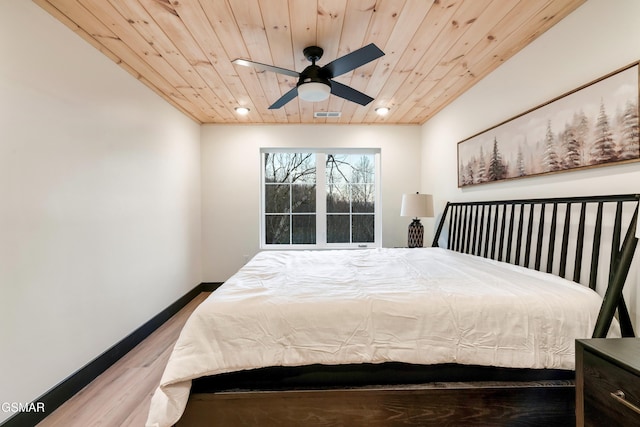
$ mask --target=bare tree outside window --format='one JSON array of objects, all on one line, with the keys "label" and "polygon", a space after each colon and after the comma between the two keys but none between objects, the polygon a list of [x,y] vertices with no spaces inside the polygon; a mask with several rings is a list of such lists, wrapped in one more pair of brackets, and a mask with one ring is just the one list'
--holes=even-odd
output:
[{"label": "bare tree outside window", "polygon": [[362,243],[373,242],[375,237],[374,228],[375,196],[375,162],[372,154],[356,154],[339,155],[329,154],[326,161],[327,203],[327,243]]},{"label": "bare tree outside window", "polygon": [[314,244],[316,240],[315,214],[316,172],[314,153],[265,153],[265,227],[267,244]]},{"label": "bare tree outside window", "polygon": [[[268,245],[314,245],[318,243],[336,244],[375,243],[376,173],[375,154],[366,153],[350,154],[339,153],[335,154],[283,152],[264,152],[264,186],[263,190],[264,204],[264,242]],[[318,226],[326,226],[326,242],[317,242]],[[326,211],[318,212],[317,207],[318,196],[326,199]],[[317,169],[324,163],[325,174],[318,180]]]}]

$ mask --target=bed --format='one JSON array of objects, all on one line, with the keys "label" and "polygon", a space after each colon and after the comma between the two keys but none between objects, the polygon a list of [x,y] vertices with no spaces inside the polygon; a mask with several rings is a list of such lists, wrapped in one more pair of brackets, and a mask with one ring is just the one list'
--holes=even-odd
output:
[{"label": "bed", "polygon": [[[340,396],[346,390],[355,390],[381,404],[380,386],[391,384],[425,384],[497,380],[518,381],[570,381],[574,370],[574,339],[596,336],[633,336],[633,326],[621,291],[631,267],[637,239],[633,236],[637,221],[638,195],[461,203],[448,203],[439,222],[432,248],[409,249],[395,248],[331,251],[265,251],[258,254],[197,308],[182,331],[153,399],[147,426],[168,426],[177,423],[184,411],[192,389],[225,396],[227,390],[335,390],[336,401],[324,398],[327,406],[350,401],[357,393]],[[416,399],[415,388],[407,387],[403,395]],[[446,387],[438,387],[438,395],[446,395]],[[548,400],[559,400],[547,389]],[[434,401],[434,394],[427,393],[426,400]]]}]

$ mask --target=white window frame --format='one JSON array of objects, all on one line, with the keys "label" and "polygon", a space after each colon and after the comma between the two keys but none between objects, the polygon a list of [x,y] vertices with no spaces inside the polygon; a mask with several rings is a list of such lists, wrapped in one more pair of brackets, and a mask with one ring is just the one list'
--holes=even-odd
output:
[{"label": "white window frame", "polygon": [[[285,250],[298,249],[302,250],[317,249],[342,249],[375,248],[382,247],[382,211],[381,188],[381,150],[377,148],[308,148],[304,147],[288,148],[279,148],[265,147],[260,149],[260,235],[260,249],[276,249]],[[316,244],[266,244],[266,237],[265,210],[266,205],[265,198],[265,153],[315,153],[316,160]],[[326,159],[328,154],[374,154],[375,166],[375,179],[374,186],[375,190],[374,211],[374,241],[365,243],[327,243],[327,232],[326,225],[327,221],[326,202]]]}]

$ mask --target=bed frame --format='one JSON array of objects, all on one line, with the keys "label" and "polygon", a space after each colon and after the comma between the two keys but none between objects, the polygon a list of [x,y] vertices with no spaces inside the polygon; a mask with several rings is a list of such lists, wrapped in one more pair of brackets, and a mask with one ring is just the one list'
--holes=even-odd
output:
[{"label": "bed frame", "polygon": [[[557,275],[587,285],[596,291],[599,277],[605,280],[606,291],[593,336],[597,338],[605,337],[617,309],[623,336],[630,337],[635,336],[622,291],[629,272],[638,239],[634,235],[637,223],[639,194],[625,195],[480,202],[447,203],[433,241],[433,246],[439,246],[444,230],[448,249],[498,260]],[[560,257],[556,256],[556,245],[560,242]],[[589,273],[585,275],[585,260],[589,263]],[[625,226],[624,216],[632,216]],[[572,220],[578,214],[579,221]],[[589,239],[592,245],[584,245]],[[608,229],[609,237],[603,234]],[[571,247],[573,255],[568,255]],[[608,264],[602,262],[608,258]],[[570,263],[573,259],[573,271]]]},{"label": "bed frame", "polygon": [[[493,368],[455,365],[417,366],[397,363],[379,365],[311,366],[291,368],[265,368],[194,380],[187,408],[178,425],[298,425],[302,422],[307,425],[427,425],[431,424],[464,425],[542,425],[575,425],[575,404],[574,373],[560,370],[532,370]],[[583,284],[604,293],[604,299],[593,333],[593,337],[605,337],[617,310],[623,336],[635,336],[622,291],[631,266],[638,239],[634,235],[637,222],[640,194],[611,196],[448,203],[438,224],[432,245],[545,271]]]}]

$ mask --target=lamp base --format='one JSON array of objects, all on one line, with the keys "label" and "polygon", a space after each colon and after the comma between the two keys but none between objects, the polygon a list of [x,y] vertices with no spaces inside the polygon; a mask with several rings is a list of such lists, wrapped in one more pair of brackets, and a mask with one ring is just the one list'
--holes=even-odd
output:
[{"label": "lamp base", "polygon": [[410,248],[423,247],[424,228],[419,219],[416,217],[408,227],[408,247]]}]

